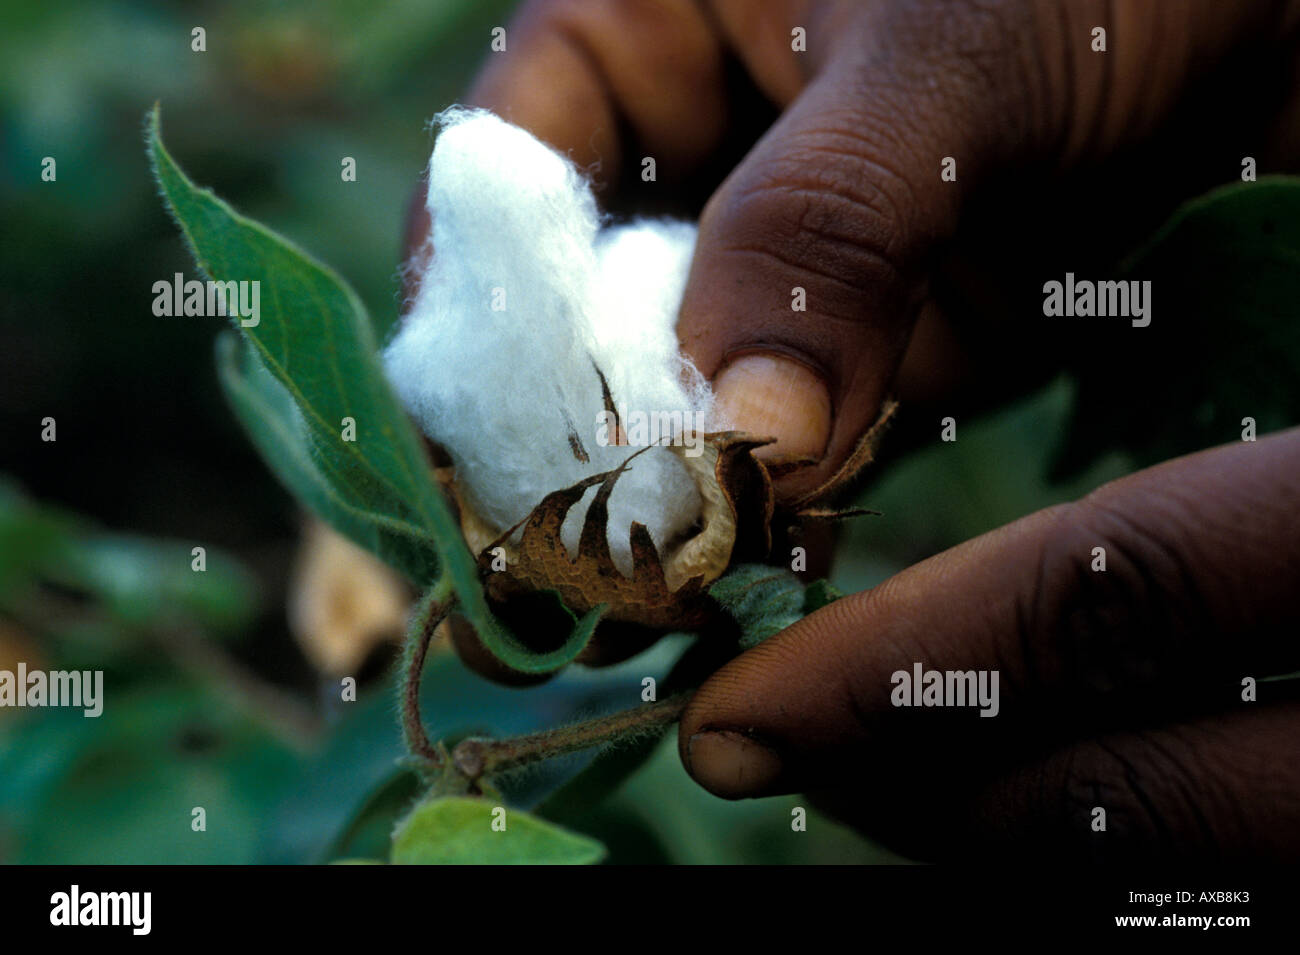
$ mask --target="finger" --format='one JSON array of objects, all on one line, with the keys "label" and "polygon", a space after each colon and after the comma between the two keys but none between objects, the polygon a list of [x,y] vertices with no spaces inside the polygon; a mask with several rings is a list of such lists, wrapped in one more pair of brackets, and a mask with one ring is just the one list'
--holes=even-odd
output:
[{"label": "finger", "polygon": [[[699,241],[679,323],[681,343],[716,386],[721,408],[735,427],[779,438],[764,453],[818,461],[777,481],[780,497],[798,500],[820,491],[852,453],[882,404],[925,296],[929,260],[955,230],[961,208],[993,170],[1012,171],[1031,163],[1069,164],[1151,130],[1173,104],[1186,79],[1251,29],[1260,33],[1273,18],[1270,11],[1229,11],[1223,4],[1005,4],[882,2],[839,5],[840,15],[812,22],[807,39],[813,80],[712,198],[701,220]],[[1106,55],[1091,54],[1091,29],[1101,23],[1113,34]]]},{"label": "finger", "polygon": [[[492,49],[465,102],[489,109],[564,153],[589,174],[598,192],[618,180],[624,149],[636,144],[655,157],[657,173],[667,183],[686,177],[717,144],[723,132],[725,105],[721,43],[700,7],[689,0],[618,0],[602,3],[575,3],[562,0],[530,0],[504,29],[504,49]],[[426,184],[421,180],[408,207],[404,239],[406,254],[404,297],[412,301],[429,257],[430,216],[425,205]],[[629,130],[634,143],[624,143],[619,129]]]},{"label": "finger", "polygon": [[[909,754],[979,750],[985,758],[1036,739],[1121,724],[1144,712],[1171,715],[1236,699],[1242,681],[1300,666],[1300,607],[1294,592],[1300,577],[1300,428],[1262,440],[1201,452],[1107,484],[1081,501],[1037,513],[909,568],[874,590],[840,599],[739,658],[703,686],[682,720],[679,742],[688,770],[709,789],[732,797],[826,784],[855,760],[910,759]],[[921,670],[983,675],[988,689],[996,679],[995,719],[979,719],[971,707],[894,706],[900,686]]]},{"label": "finger", "polygon": [[716,147],[722,128],[725,107],[721,44],[700,7],[689,0],[618,0],[597,4],[531,0],[507,28],[505,51],[491,53],[469,96],[471,103],[494,111],[571,156],[579,166],[598,171],[598,181],[608,183],[616,178],[622,157],[619,124],[624,122],[637,143],[654,152],[659,170],[684,171]]},{"label": "finger", "polygon": [[1225,861],[1259,860],[1294,861],[1300,854],[1300,760],[1294,759],[1300,732],[1300,703],[1272,707],[1242,702],[1238,711],[1141,732],[1118,733],[1068,746],[1044,759],[1032,760],[982,788],[958,814],[964,831],[948,842],[975,850],[992,846],[1019,856],[1087,858],[1105,862],[1170,860]]},{"label": "finger", "polygon": [[1105,861],[1294,859],[1300,851],[1300,763],[1291,758],[1300,729],[1300,708],[1293,685],[1262,684],[1259,700],[1210,717],[1109,734],[1026,755],[1012,765],[997,767],[974,758],[953,760],[923,753],[905,767],[875,765],[861,768],[851,784],[809,795],[813,804],[910,858],[929,860],[968,858],[993,850],[1002,858]]}]

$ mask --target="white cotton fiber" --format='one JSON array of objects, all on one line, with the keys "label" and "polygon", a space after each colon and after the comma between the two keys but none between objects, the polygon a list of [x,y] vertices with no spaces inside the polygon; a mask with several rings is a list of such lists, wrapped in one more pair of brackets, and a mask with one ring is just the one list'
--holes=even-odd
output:
[{"label": "white cotton fiber", "polygon": [[[428,435],[450,453],[476,512],[502,531],[523,519],[548,493],[622,464],[637,447],[598,444],[598,421],[604,405],[597,366],[604,375],[622,416],[679,413],[701,431],[715,429],[709,386],[679,354],[674,328],[696,235],[693,224],[645,220],[603,228],[590,187],[571,162],[530,135],[487,112],[457,109],[444,113],[429,168],[428,206],[433,222],[433,257],[414,304],[384,355],[387,372],[402,402]],[[609,543],[619,568],[630,572],[628,533],[632,520],[645,524],[660,548],[691,529],[702,502],[681,462],[666,449],[653,448],[638,457],[620,479],[610,500]],[[590,493],[571,514],[563,538],[573,554]],[[574,453],[570,436],[575,433],[590,461],[583,463]]]}]

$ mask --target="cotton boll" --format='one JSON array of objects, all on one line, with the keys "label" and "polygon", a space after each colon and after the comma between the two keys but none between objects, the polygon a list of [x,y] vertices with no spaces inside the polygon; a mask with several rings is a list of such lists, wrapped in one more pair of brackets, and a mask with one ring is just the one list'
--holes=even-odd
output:
[{"label": "cotton boll", "polygon": [[[597,422],[604,406],[597,366],[605,376],[617,405],[661,412],[701,412],[710,402],[707,386],[684,377],[673,329],[694,241],[693,225],[647,221],[601,232],[591,188],[569,161],[521,130],[484,111],[455,110],[444,113],[429,168],[428,207],[432,217],[434,254],[413,307],[383,356],[398,396],[425,432],[448,451],[457,467],[458,483],[479,515],[501,531],[519,522],[549,493],[622,464],[637,448],[597,444]],[[671,452],[657,447],[639,456],[619,481],[609,501],[609,543],[617,565],[630,573],[629,527],[633,520],[644,523],[660,548],[691,528],[700,511],[700,498],[682,464]],[[571,513],[563,537],[572,552],[592,491]],[[574,456],[575,441],[588,460]]]}]

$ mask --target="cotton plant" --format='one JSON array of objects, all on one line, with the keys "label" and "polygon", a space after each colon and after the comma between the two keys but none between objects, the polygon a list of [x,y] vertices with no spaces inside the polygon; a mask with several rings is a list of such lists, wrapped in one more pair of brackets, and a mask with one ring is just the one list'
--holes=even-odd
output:
[{"label": "cotton plant", "polygon": [[[404,738],[428,792],[394,837],[394,860],[429,861],[451,851],[431,834],[482,816],[500,778],[529,763],[622,740],[651,740],[677,719],[705,672],[679,665],[661,697],[651,691],[628,710],[526,737],[463,739],[453,747],[430,739],[418,710],[420,678],[435,629],[452,614],[472,631],[474,643],[510,672],[538,678],[590,657],[597,641],[629,640],[671,631],[695,632],[710,643],[712,667],[837,596],[824,582],[805,588],[788,569],[760,565],[771,547],[773,528],[842,512],[776,510],[769,471],[752,453],[769,439],[728,430],[704,378],[678,350],[675,325],[696,238],[693,223],[650,219],[615,222],[600,213],[589,182],[569,160],[524,131],[485,111],[454,108],[439,115],[428,180],[432,251],[412,303],[388,343],[378,342],[360,300],[333,271],[190,181],[163,147],[157,108],[150,117],[149,152],[161,191],[200,267],[212,281],[260,281],[264,308],[255,327],[236,322],[218,341],[219,374],[231,406],[278,477],[319,518],[408,578],[424,593],[412,610],[397,690]],[[532,818],[536,837],[581,861],[591,861],[591,842]],[[838,490],[869,457],[878,429],[825,491]],[[559,620],[563,632],[538,635]]]}]

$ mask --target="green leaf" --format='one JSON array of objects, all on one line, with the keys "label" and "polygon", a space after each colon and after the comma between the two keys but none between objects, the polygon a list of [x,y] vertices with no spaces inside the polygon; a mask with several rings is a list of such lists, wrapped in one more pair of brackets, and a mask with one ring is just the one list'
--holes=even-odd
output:
[{"label": "green leaf", "polygon": [[460,797],[445,797],[422,803],[399,826],[393,841],[391,862],[400,864],[591,864],[600,861],[605,850],[599,842],[553,825],[520,810],[504,809],[505,830],[495,831],[492,824],[499,818],[501,808],[485,800]]},{"label": "green leaf", "polygon": [[[149,125],[149,147],[157,181],[203,273],[216,282],[259,282],[262,308],[255,324],[245,326],[238,315],[230,318],[259,362],[291,398],[299,417],[291,426],[301,434],[293,440],[353,514],[339,530],[355,534],[358,514],[376,515],[392,526],[410,526],[436,539],[440,556],[463,549],[459,529],[438,489],[420,441],[388,385],[378,359],[378,346],[363,307],[349,287],[333,272],[259,224],[240,215],[210,191],[194,186],[172,159],[161,142],[159,111],[155,106]],[[355,422],[355,440],[344,440],[345,418]],[[326,520],[339,520],[337,508],[321,513]],[[247,389],[240,394],[246,410],[253,399]],[[231,361],[226,362],[224,379],[233,382]],[[288,474],[289,466],[278,456],[276,469]],[[422,585],[432,581],[427,568],[422,568]],[[262,446],[269,440],[265,433],[253,437]],[[313,505],[322,499],[319,491],[307,499]],[[457,563],[472,565],[467,552]],[[244,364],[246,375],[257,370]],[[301,466],[293,473],[302,481]],[[280,425],[290,426],[281,413]]]},{"label": "green leaf", "polygon": [[710,587],[710,593],[737,622],[742,630],[741,647],[748,650],[804,617],[805,588],[793,573],[785,569],[759,565],[743,565],[732,569]]},{"label": "green leaf", "polygon": [[1181,207],[1170,221],[1121,267],[1119,278],[1151,282],[1151,325],[1137,329],[1122,319],[1091,319],[1089,346],[1078,351],[1072,364],[1079,384],[1067,439],[1057,452],[1054,476],[1071,476],[1109,449],[1127,450],[1141,466],[1209,446],[1242,439],[1242,418],[1254,417],[1259,434],[1300,422],[1300,178],[1267,177],[1255,183],[1241,183],[1218,189]]},{"label": "green leaf", "polygon": [[[218,368],[227,396],[260,453],[284,485],[337,530],[415,580],[431,579],[436,572],[432,540],[420,528],[354,507],[335,490],[316,467],[291,396],[259,362],[257,355],[229,333],[218,338]],[[551,672],[569,663],[585,648],[598,622],[602,608],[595,608],[579,621],[575,616],[575,628],[562,646],[544,654],[526,647],[494,619],[485,624],[481,616],[476,624],[485,646],[506,664],[525,673]]]},{"label": "green leaf", "polygon": [[804,615],[810,614],[845,596],[843,592],[825,579],[818,579],[806,587],[804,603],[802,610]]}]

